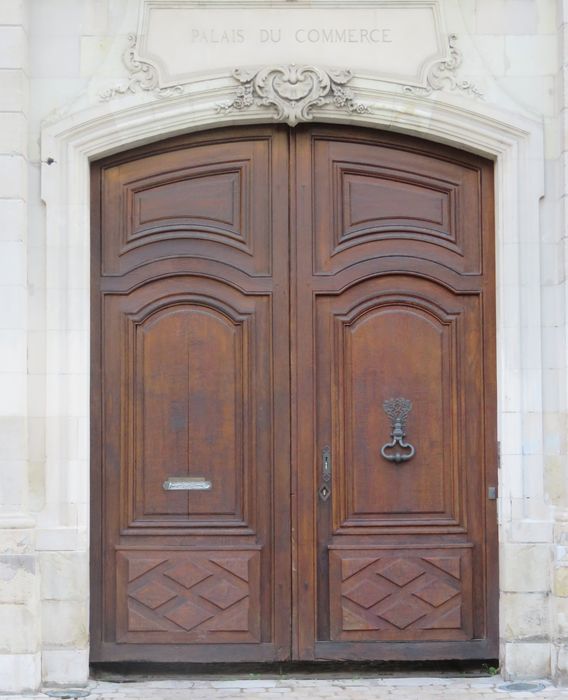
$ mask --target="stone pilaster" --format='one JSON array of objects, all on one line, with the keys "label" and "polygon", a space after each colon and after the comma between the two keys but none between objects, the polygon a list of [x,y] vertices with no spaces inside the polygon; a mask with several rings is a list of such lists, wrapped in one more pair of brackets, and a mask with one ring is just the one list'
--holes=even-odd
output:
[{"label": "stone pilaster", "polygon": [[554,532],[555,554],[553,570],[552,599],[553,641],[552,668],[553,678],[558,685],[568,686],[568,509],[557,512]]},{"label": "stone pilaster", "polygon": [[0,691],[18,691],[38,688],[41,675],[40,653],[39,592],[34,522],[29,512],[28,491],[28,438],[27,311],[27,246],[29,78],[28,63],[28,31],[27,0],[4,0],[0,5],[0,297],[3,301],[0,316],[0,471]]},{"label": "stone pilaster", "polygon": [[562,252],[563,260],[561,281],[564,287],[564,316],[561,329],[564,351],[564,381],[561,394],[563,399],[562,411],[559,415],[559,427],[563,436],[556,459],[551,463],[549,470],[549,494],[556,508],[553,541],[552,593],[551,600],[552,640],[552,677],[558,685],[568,686],[568,446],[568,422],[566,400],[568,393],[568,348],[566,342],[568,335],[568,318],[565,311],[568,300],[568,281],[566,275],[568,256],[568,61],[568,2],[561,0],[559,8],[560,67],[559,78],[560,93],[559,116],[559,128],[562,138],[561,170],[563,175],[561,197]]}]

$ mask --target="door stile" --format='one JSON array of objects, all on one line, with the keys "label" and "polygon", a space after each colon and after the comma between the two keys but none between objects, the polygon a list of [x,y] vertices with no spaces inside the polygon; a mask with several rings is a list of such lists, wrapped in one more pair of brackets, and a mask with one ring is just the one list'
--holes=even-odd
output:
[{"label": "door stile", "polygon": [[292,605],[290,626],[291,632],[291,653],[293,659],[299,658],[299,636],[301,628],[300,602],[301,598],[299,587],[298,570],[298,559],[300,548],[298,539],[299,525],[298,495],[299,457],[297,441],[298,425],[298,402],[297,398],[298,378],[298,368],[297,359],[298,353],[297,320],[297,271],[296,267],[297,247],[297,190],[296,186],[297,168],[297,129],[291,129],[289,133],[289,229],[288,233],[289,243],[289,255],[290,305],[289,309],[290,347],[289,367],[290,371],[290,499],[291,535],[290,544],[291,566],[291,601]]},{"label": "door stile", "polygon": [[289,182],[289,131],[282,127],[275,129],[271,155],[273,190],[272,225],[273,295],[274,318],[272,326],[272,373],[274,382],[273,433],[273,456],[274,474],[272,500],[274,568],[272,579],[275,583],[273,590],[274,598],[271,605],[276,649],[275,659],[284,660],[291,658],[292,631],[290,621],[292,615],[291,520],[291,449],[290,426],[291,413],[290,376],[290,342],[291,338],[289,318],[290,303]]},{"label": "door stile", "polygon": [[296,577],[295,596],[296,604],[294,646],[295,658],[303,660],[315,659],[316,618],[315,611],[318,573],[315,549],[317,523],[315,498],[316,486],[315,478],[317,458],[317,448],[314,443],[316,414],[314,380],[315,354],[315,339],[313,333],[313,294],[312,287],[313,251],[312,240],[313,202],[311,142],[310,133],[305,127],[295,127],[293,139],[294,166],[291,191],[294,215],[291,219],[291,238],[293,242],[291,279],[293,306],[293,344],[291,356],[294,369],[293,378],[293,452],[295,459],[292,469],[296,485],[294,497],[295,506],[296,556],[294,569]]},{"label": "door stile", "polygon": [[489,488],[498,489],[499,467],[497,417],[497,319],[496,284],[495,197],[495,175],[494,166],[486,164],[481,185],[481,215],[483,235],[483,248],[490,253],[485,255],[484,280],[484,333],[488,334],[483,338],[484,378],[484,404],[487,408],[484,413],[485,458],[486,468],[482,485],[483,490],[485,539],[485,569],[487,573],[486,588],[486,622],[487,636],[492,642],[493,656],[498,657],[499,619],[499,533],[497,500],[489,497]]},{"label": "door stile", "polygon": [[[100,278],[101,248],[100,244],[91,246],[90,265],[91,269],[90,359],[91,384],[90,411],[90,457],[91,461],[90,478],[90,558],[91,580],[90,603],[90,639],[91,653],[99,655],[102,635],[103,605],[103,585],[93,585],[93,581],[99,582],[102,576],[103,536],[102,532],[104,491],[102,470],[96,467],[101,464],[103,443],[102,426],[102,392],[97,389],[101,386],[102,348],[100,309]],[[91,227],[91,235],[94,240],[100,235],[101,219],[101,195],[100,164],[92,164],[91,169],[90,191],[91,203],[90,209]]]}]

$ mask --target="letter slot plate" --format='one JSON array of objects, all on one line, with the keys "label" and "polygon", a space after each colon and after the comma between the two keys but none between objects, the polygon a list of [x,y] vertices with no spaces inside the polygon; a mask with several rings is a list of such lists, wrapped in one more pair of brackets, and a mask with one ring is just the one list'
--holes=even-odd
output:
[{"label": "letter slot plate", "polygon": [[211,490],[212,486],[212,482],[207,480],[203,477],[168,477],[163,483],[163,490]]}]

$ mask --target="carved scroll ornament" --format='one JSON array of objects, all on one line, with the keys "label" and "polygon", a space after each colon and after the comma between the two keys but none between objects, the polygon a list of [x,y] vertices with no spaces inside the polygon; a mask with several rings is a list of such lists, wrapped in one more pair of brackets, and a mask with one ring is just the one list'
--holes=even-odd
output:
[{"label": "carved scroll ornament", "polygon": [[311,65],[298,66],[294,65],[266,66],[252,72],[239,69],[233,70],[233,76],[240,84],[233,99],[218,105],[217,110],[224,113],[236,110],[243,110],[253,106],[271,107],[275,109],[274,118],[294,126],[299,122],[313,119],[313,109],[330,105],[348,112],[361,114],[371,111],[369,106],[356,101],[353,91],[345,86],[353,78],[350,70],[327,70]]},{"label": "carved scroll ornament", "polygon": [[426,76],[426,87],[406,85],[402,88],[406,93],[413,94],[429,95],[434,91],[446,89],[452,90],[458,90],[476,97],[481,97],[484,93],[470,81],[466,80],[459,80],[456,73],[463,61],[463,57],[461,51],[456,47],[457,39],[457,35],[452,33],[448,36],[449,58],[437,61],[430,66]]},{"label": "carved scroll ornament", "polygon": [[108,101],[116,96],[140,91],[153,92],[162,97],[177,95],[183,93],[183,88],[181,85],[165,88],[160,88],[159,74],[157,68],[151,63],[140,58],[137,53],[137,38],[136,34],[128,34],[128,45],[122,57],[123,62],[129,73],[129,77],[125,83],[106,89],[99,94],[102,101]]}]

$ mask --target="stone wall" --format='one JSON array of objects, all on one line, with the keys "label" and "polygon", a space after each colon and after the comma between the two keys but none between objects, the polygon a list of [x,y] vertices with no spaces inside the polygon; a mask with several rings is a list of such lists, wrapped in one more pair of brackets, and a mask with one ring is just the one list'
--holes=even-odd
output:
[{"label": "stone wall", "polygon": [[[0,690],[31,688],[41,683],[81,683],[88,675],[88,502],[89,449],[88,362],[88,251],[80,232],[88,230],[87,189],[68,202],[68,180],[80,176],[67,168],[70,150],[58,134],[72,132],[76,149],[104,119],[126,124],[126,115],[144,109],[164,115],[167,104],[184,117],[164,128],[164,135],[184,129],[183,123],[206,126],[220,122],[214,109],[195,118],[183,98],[159,97],[138,87],[103,104],[100,92],[129,81],[122,59],[128,33],[136,29],[141,0],[1,0],[0,5],[0,281],[2,304],[0,323]],[[479,115],[489,125],[525,120],[533,141],[542,139],[544,162],[512,145],[509,158],[518,160],[516,173],[526,173],[518,186],[518,218],[501,221],[501,205],[513,183],[498,178],[497,206],[499,289],[499,428],[502,456],[500,486],[501,592],[501,662],[508,677],[552,677],[568,683],[568,525],[566,295],[566,203],[568,199],[567,2],[552,0],[440,0],[446,28],[457,33],[463,58],[458,77],[472,82],[484,92],[483,98],[448,88],[411,98],[394,85],[374,94],[362,79],[359,90],[377,101],[375,126],[385,103],[393,106],[389,126],[444,141],[444,134],[432,131],[437,109]],[[157,138],[159,132],[130,125],[131,143]],[[109,137],[96,153],[130,145],[117,134],[114,146]],[[225,89],[223,82],[205,86],[213,92]],[[519,286],[508,286],[503,279],[519,278]],[[517,231],[525,227],[522,245]]]}]

